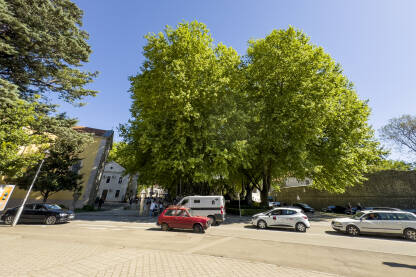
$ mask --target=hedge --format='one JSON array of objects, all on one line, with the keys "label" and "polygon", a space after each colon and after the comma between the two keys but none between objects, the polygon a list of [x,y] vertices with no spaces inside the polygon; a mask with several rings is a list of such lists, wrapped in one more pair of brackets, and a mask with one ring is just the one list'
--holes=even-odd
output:
[{"label": "hedge", "polygon": [[[241,215],[244,216],[251,216],[255,214],[267,211],[267,209],[251,208],[242,208],[241,211]],[[239,215],[239,209],[237,208],[226,208],[226,213],[230,214]]]}]

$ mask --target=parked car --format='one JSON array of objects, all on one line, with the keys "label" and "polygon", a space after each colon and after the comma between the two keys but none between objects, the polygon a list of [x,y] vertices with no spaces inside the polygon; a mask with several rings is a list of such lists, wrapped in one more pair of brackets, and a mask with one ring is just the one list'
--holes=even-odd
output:
[{"label": "parked car", "polygon": [[162,230],[166,231],[170,230],[174,228],[183,229],[193,229],[197,233],[204,233],[206,229],[210,227],[211,222],[210,218],[201,216],[193,216],[192,212],[189,208],[182,206],[170,206],[166,208],[158,218],[157,225],[160,225]]},{"label": "parked car", "polygon": [[225,201],[223,196],[187,196],[178,201],[178,206],[184,206],[190,209],[194,216],[201,216],[210,218],[212,225],[218,225],[224,221],[225,221]]},{"label": "parked car", "polygon": [[[59,206],[55,204],[38,203],[34,204],[26,204],[19,219],[19,223],[43,223],[48,225],[52,225],[56,223],[60,223],[67,222],[74,219],[75,215],[73,211],[63,209]],[[16,208],[9,209],[2,215],[1,219],[7,224],[12,224],[19,207],[14,207]]]},{"label": "parked car", "polygon": [[281,207],[282,206],[281,202],[276,201],[272,202],[274,201],[270,202],[268,202],[270,208],[271,207]]},{"label": "parked car", "polygon": [[385,210],[390,211],[402,211],[402,210],[397,208],[383,207],[366,207],[362,210],[382,210],[387,211]]},{"label": "parked car", "polygon": [[339,213],[344,214],[346,210],[346,208],[342,206],[338,206],[332,205],[333,206],[328,206],[328,207],[323,209],[324,212],[337,213]]},{"label": "parked car", "polygon": [[314,209],[307,204],[303,203],[296,203],[291,206],[293,206],[301,209],[303,212],[308,213],[314,213],[315,211]]},{"label": "parked car", "polygon": [[301,209],[295,208],[288,208],[275,208],[266,212],[257,214],[252,217],[251,223],[261,229],[264,229],[268,227],[276,227],[293,228],[299,232],[306,232],[307,228],[310,228],[310,224],[307,216],[303,213]]},{"label": "parked car", "polygon": [[392,234],[401,235],[410,240],[416,241],[416,216],[410,212],[387,210],[367,210],[358,212],[351,218],[340,218],[334,219],[331,223],[332,228],[337,231],[341,231],[353,236],[357,236],[361,233],[371,233]]}]

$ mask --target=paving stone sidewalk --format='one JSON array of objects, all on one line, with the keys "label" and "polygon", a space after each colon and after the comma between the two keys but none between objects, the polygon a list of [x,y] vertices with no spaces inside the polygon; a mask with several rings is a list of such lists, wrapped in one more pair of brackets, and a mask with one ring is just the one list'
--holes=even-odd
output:
[{"label": "paving stone sidewalk", "polygon": [[89,245],[78,243],[59,242],[47,243],[41,240],[1,236],[0,256],[7,266],[2,267],[0,276],[69,276],[73,277],[80,276],[148,276],[156,277],[175,276],[200,276],[204,277],[213,276],[251,276],[312,277],[325,276],[329,277],[334,275],[324,273],[284,267],[274,265],[243,260],[167,251],[149,250],[133,248],[118,248],[95,245]]}]

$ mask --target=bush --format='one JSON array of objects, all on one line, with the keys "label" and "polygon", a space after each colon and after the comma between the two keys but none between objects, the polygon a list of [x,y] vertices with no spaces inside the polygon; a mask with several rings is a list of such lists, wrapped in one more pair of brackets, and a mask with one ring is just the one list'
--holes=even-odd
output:
[{"label": "bush", "polygon": [[[241,215],[244,216],[251,216],[255,214],[267,211],[269,209],[261,208],[241,208]],[[235,215],[239,215],[239,209],[237,208],[226,208],[226,213]]]}]

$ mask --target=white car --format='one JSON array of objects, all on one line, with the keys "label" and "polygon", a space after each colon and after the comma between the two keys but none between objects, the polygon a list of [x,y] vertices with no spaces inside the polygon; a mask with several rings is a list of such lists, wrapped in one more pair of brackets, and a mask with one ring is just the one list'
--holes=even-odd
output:
[{"label": "white car", "polygon": [[332,220],[331,225],[334,230],[345,232],[352,236],[357,236],[361,233],[371,233],[392,234],[401,235],[410,240],[416,241],[416,217],[413,213],[402,211],[384,210],[366,210],[355,214],[352,218],[339,218]]},{"label": "white car", "polygon": [[287,208],[275,208],[266,212],[257,214],[252,217],[251,223],[261,229],[264,229],[268,227],[274,227],[293,228],[299,232],[306,232],[307,228],[310,228],[310,224],[307,216],[303,213],[301,209],[293,208]]}]

